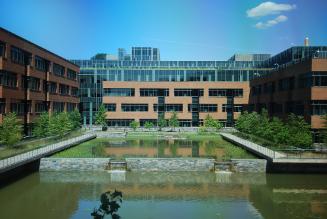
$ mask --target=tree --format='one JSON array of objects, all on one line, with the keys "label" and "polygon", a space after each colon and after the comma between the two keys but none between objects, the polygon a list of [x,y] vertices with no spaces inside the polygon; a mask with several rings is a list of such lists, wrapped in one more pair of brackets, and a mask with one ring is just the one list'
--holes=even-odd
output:
[{"label": "tree", "polygon": [[168,123],[170,124],[168,125],[174,129],[179,125],[178,117],[176,112],[174,111],[173,111]]},{"label": "tree", "polygon": [[98,111],[95,116],[95,124],[99,125],[106,126],[106,109],[104,105],[105,104],[101,104],[98,110]]},{"label": "tree", "polygon": [[148,121],[146,122],[145,122],[144,126],[146,129],[150,129],[153,128],[153,123]]},{"label": "tree", "polygon": [[139,122],[135,121],[133,121],[130,123],[130,127],[133,128],[134,132],[139,126]]},{"label": "tree", "polygon": [[207,115],[204,121],[204,127],[207,128],[213,128],[217,130],[220,130],[218,129],[222,128],[222,126],[220,122],[214,119],[213,118],[213,117],[208,114]]},{"label": "tree", "polygon": [[72,125],[72,129],[75,129],[80,128],[81,122],[81,115],[77,109],[73,110],[73,111],[68,113],[69,118]]},{"label": "tree", "polygon": [[310,147],[312,144],[312,135],[310,129],[310,125],[306,122],[302,116],[297,116],[291,113],[288,117],[286,125],[288,127],[289,133],[289,137],[287,142],[289,145],[303,147]]},{"label": "tree", "polygon": [[40,114],[40,115],[36,120],[33,129],[33,135],[37,137],[45,137],[49,135],[49,114],[48,112],[44,112]]},{"label": "tree", "polygon": [[17,117],[15,113],[10,113],[5,116],[4,117],[2,123],[0,127],[0,136],[3,143],[9,146],[12,146],[18,142],[22,139],[22,127],[21,123],[17,118]]},{"label": "tree", "polygon": [[51,116],[49,122],[49,133],[52,135],[58,135],[58,137],[62,137],[72,129],[72,124],[66,112],[61,112],[63,113],[56,113]]},{"label": "tree", "polygon": [[162,128],[167,126],[167,121],[165,119],[163,114],[160,114],[158,120],[158,126],[160,131]]}]

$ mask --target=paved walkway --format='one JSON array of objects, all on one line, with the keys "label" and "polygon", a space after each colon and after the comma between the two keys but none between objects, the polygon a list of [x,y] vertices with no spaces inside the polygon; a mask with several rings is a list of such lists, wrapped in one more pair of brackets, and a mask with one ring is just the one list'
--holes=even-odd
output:
[{"label": "paved walkway", "polygon": [[247,140],[241,138],[231,134],[227,133],[220,133],[221,136],[227,140],[232,142],[240,146],[253,153],[254,153],[260,157],[271,160],[285,157],[285,155],[281,153],[277,152],[265,147],[259,145]]},{"label": "paved walkway", "polygon": [[0,161],[0,173],[1,173],[5,172],[14,168],[34,161],[46,156],[48,156],[54,153],[69,147],[86,141],[91,139],[96,138],[96,134],[90,133],[77,137],[73,138],[57,143],[53,144],[34,150],[21,154],[1,160]]}]

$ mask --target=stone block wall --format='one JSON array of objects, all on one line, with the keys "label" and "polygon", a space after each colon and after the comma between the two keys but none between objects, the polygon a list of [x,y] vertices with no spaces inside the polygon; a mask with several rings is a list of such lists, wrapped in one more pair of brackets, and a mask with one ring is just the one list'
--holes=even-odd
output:
[{"label": "stone block wall", "polygon": [[214,159],[189,158],[126,158],[127,165],[127,169],[131,171],[209,171],[214,170]]},{"label": "stone block wall", "polygon": [[264,173],[266,172],[267,162],[265,159],[231,159],[231,161],[229,162],[216,162],[215,165],[215,170],[219,172],[220,171],[242,172],[253,173]]},{"label": "stone block wall", "polygon": [[42,158],[40,161],[40,171],[105,171],[107,168],[110,161],[110,158]]}]

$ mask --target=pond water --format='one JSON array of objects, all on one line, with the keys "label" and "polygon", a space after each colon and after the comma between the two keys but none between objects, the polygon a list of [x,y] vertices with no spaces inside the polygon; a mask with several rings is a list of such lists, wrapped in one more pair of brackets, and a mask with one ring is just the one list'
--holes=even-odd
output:
[{"label": "pond water", "polygon": [[133,139],[111,140],[107,140],[98,142],[102,147],[103,152],[105,155],[114,159],[122,159],[128,157],[157,157],[161,158],[168,157],[192,157],[213,158],[217,159],[242,158],[254,158],[254,156],[243,149],[222,140],[214,138],[210,140],[170,139]]},{"label": "pond water", "polygon": [[327,175],[236,174],[205,172],[147,172],[41,172],[32,174],[0,189],[0,218],[43,219],[72,219],[91,218],[90,214],[94,208],[99,206],[99,197],[103,192],[116,189],[123,192],[123,203],[118,212],[123,219],[164,219],[171,218],[186,219],[249,218],[286,219],[303,218],[327,218]]}]

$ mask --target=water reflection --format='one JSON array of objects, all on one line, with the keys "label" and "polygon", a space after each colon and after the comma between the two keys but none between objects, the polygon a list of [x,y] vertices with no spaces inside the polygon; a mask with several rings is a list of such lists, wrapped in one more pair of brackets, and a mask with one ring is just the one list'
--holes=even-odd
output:
[{"label": "water reflection", "polygon": [[155,140],[151,139],[132,139],[134,140],[112,141],[103,142],[104,150],[105,155],[116,159],[120,159],[128,157],[158,157],[162,158],[167,157],[204,157],[209,158],[222,159],[229,156],[229,154],[232,147],[234,150],[234,157],[236,149],[240,151],[236,156],[247,158],[252,158],[253,156],[245,151],[239,148],[234,149],[231,145],[227,145],[229,150],[225,150],[227,146],[216,140],[199,140],[177,139],[159,139]]},{"label": "water reflection", "polygon": [[41,172],[29,176],[0,190],[0,206],[1,218],[90,218],[90,213],[94,207],[99,205],[99,195],[106,191],[116,189],[124,193],[124,203],[119,212],[121,218],[154,218],[158,219],[165,218],[269,218],[327,218],[327,175],[295,175],[237,174],[216,173],[208,172],[145,172]]}]

